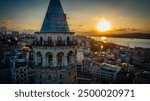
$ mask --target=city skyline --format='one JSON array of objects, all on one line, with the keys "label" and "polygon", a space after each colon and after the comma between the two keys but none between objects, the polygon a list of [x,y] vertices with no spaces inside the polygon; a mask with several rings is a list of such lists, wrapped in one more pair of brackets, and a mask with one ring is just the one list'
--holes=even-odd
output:
[{"label": "city skyline", "polygon": [[[128,28],[115,28],[111,20],[105,17],[92,19],[93,23],[88,18],[94,15],[85,15],[90,7],[86,8],[85,12],[81,10],[84,13],[80,15],[78,19],[73,20],[73,17],[77,17],[76,15],[67,17],[66,14],[68,14],[67,9],[63,10],[64,6],[61,2],[61,0],[51,0],[47,6],[47,9],[44,17],[42,21],[43,22],[38,29],[32,29],[34,28],[31,24],[36,20],[40,22],[37,18],[33,19],[25,21],[21,19],[22,23],[18,22],[19,29],[24,26],[24,22],[29,23],[28,28],[33,28],[25,32],[19,31],[14,31],[16,26],[10,21],[2,21],[3,26],[0,26],[0,79],[1,77],[0,83],[13,84],[149,84],[150,82],[150,34],[132,33],[140,31],[127,25]],[[11,19],[17,19],[17,14],[10,14]],[[31,10],[26,11],[22,13],[28,16],[27,12],[34,12]],[[124,34],[115,34],[116,31],[124,32]],[[29,8],[31,6],[24,3],[26,2],[21,2]],[[72,10],[68,9],[70,13],[74,14]],[[88,19],[80,18],[81,16],[84,17],[84,15]],[[74,22],[77,26],[68,23]],[[84,5],[80,0],[80,5]],[[94,6],[94,3],[98,3],[98,1],[93,2]],[[30,2],[33,6],[35,3]],[[84,24],[79,26],[78,23]],[[87,0],[87,4],[91,2]],[[70,25],[71,25],[71,30],[69,29]],[[84,29],[85,25],[88,26]],[[94,36],[89,36],[93,34]],[[91,24],[91,26],[87,24]],[[83,34],[87,36],[83,36]],[[37,16],[32,13],[35,16]]]},{"label": "city skyline", "polygon": [[[67,19],[70,26],[71,30],[76,32],[79,33],[89,33],[89,34],[98,32],[97,31],[97,24],[103,19],[104,19],[108,20],[112,27],[111,32],[150,32],[150,27],[149,29],[150,23],[150,9],[149,5],[150,1],[148,0],[142,0],[144,1],[138,0],[114,0],[116,1],[108,0],[86,0],[86,4],[84,0],[61,0],[62,4],[63,4],[64,10],[67,15]],[[46,11],[48,5],[50,0],[27,0],[19,1],[21,0],[16,0],[10,1],[12,0],[8,0],[6,1],[2,0],[0,1],[1,7],[0,14],[1,12],[0,21],[1,25],[4,24],[9,28],[7,29],[18,30],[30,30],[39,31],[41,27],[42,23],[42,19],[44,18]]]}]

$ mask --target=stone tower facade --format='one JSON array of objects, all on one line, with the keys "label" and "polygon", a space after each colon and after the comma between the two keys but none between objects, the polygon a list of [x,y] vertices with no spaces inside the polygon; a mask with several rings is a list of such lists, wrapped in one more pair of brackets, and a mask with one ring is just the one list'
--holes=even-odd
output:
[{"label": "stone tower facade", "polygon": [[63,83],[67,84],[72,83],[76,83],[77,72],[76,69],[76,59],[77,51],[75,38],[74,34],[76,34],[74,32],[70,32],[70,30],[67,22],[66,15],[63,10],[60,0],[51,0],[43,22],[43,24],[40,32],[36,32],[35,35],[36,35],[36,39],[33,43],[33,53],[34,59],[35,79],[35,83],[40,83],[47,84],[51,83],[56,84]]}]

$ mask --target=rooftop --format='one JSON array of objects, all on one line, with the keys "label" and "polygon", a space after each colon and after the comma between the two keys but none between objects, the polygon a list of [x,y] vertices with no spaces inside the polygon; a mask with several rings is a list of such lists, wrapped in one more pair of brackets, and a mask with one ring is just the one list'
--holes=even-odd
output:
[{"label": "rooftop", "polygon": [[59,32],[70,32],[70,31],[67,21],[66,14],[65,14],[62,6],[60,0],[50,0],[50,3],[46,13],[44,21],[40,32],[51,32],[49,33],[53,32],[51,33],[56,32],[54,33]]},{"label": "rooftop", "polygon": [[112,65],[107,64],[103,64],[101,68],[101,70],[106,70],[112,72],[118,72],[122,69],[120,67]]}]

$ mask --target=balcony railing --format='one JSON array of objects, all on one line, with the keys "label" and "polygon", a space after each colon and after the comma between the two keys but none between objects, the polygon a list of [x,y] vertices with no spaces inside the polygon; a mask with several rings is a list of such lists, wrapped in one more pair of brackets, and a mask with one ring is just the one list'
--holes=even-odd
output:
[{"label": "balcony railing", "polygon": [[33,44],[31,45],[36,46],[45,46],[52,47],[57,46],[55,47],[64,46],[76,46],[77,44],[77,42],[75,41],[71,41],[67,42],[63,41],[59,42],[61,41],[55,41],[50,43],[47,41],[33,41]]}]

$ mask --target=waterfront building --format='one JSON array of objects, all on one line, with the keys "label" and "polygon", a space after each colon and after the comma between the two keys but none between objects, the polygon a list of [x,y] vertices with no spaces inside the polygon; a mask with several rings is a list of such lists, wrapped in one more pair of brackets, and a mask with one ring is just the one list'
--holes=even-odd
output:
[{"label": "waterfront building", "polygon": [[45,83],[43,84],[53,83],[57,84],[62,83],[76,83],[77,70],[76,67],[76,59],[77,51],[75,39],[74,32],[71,32],[68,25],[67,20],[66,14],[65,14],[61,4],[60,0],[51,0],[47,11],[43,23],[42,27],[40,31],[35,33],[36,39],[33,43],[33,47],[32,45],[33,51],[34,62],[35,76],[35,83]]}]

